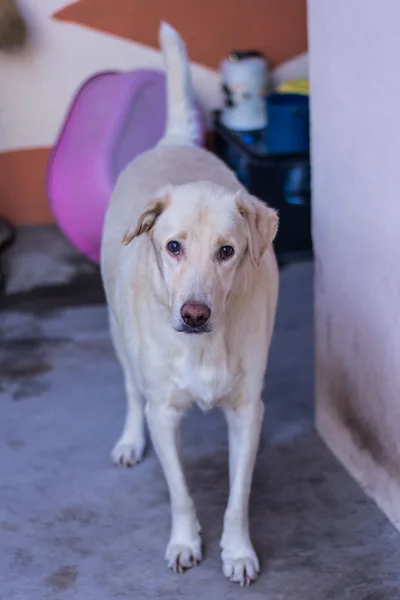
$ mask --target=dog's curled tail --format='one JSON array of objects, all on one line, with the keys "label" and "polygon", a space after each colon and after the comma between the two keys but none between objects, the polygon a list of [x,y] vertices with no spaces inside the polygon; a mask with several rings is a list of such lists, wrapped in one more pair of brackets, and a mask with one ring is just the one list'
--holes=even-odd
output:
[{"label": "dog's curled tail", "polygon": [[195,103],[195,99],[190,70],[190,65],[184,42],[178,33],[166,22],[162,22],[159,33],[159,39],[164,58],[166,74],[167,100],[167,117],[166,130],[162,144],[196,144],[201,137],[198,114]]}]

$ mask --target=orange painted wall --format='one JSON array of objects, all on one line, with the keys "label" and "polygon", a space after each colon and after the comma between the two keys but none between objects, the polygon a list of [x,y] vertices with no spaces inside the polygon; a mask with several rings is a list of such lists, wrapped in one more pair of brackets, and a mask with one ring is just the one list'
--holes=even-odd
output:
[{"label": "orange painted wall", "polygon": [[33,148],[0,153],[0,216],[8,219],[12,222],[19,225],[44,224],[53,223],[53,218],[47,200],[45,183],[46,167],[50,152],[50,148]]},{"label": "orange painted wall", "polygon": [[197,2],[189,0],[77,0],[54,15],[56,19],[77,23],[147,45],[158,48],[157,34],[160,20],[165,20],[178,30],[185,40],[187,44],[191,60],[212,68],[218,68],[221,58],[231,50],[237,48],[252,48],[261,49],[273,66],[307,50],[306,9],[306,0],[204,0]]},{"label": "orange painted wall", "polygon": [[[230,0],[226,3],[219,0],[206,0],[196,3],[185,0],[77,0],[54,14],[52,18],[60,22],[79,24],[85,27],[157,48],[157,33],[160,20],[164,19],[180,31],[186,41],[190,56],[193,61],[217,70],[221,58],[233,48],[251,48],[262,49],[273,67],[307,50],[306,9],[306,0]],[[45,170],[50,148],[31,148],[0,153],[0,214],[17,224],[36,224],[53,222],[45,191]]]}]

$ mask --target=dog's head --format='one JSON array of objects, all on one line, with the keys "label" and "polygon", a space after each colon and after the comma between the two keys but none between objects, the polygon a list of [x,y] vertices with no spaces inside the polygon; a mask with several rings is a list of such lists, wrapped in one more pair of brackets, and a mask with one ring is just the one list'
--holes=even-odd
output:
[{"label": "dog's head", "polygon": [[150,234],[158,265],[168,293],[172,326],[177,331],[189,333],[204,333],[213,331],[221,321],[225,309],[226,301],[238,272],[244,265],[252,263],[253,267],[259,266],[262,257],[276,235],[278,224],[277,213],[252,196],[242,191],[235,194],[217,185],[207,182],[198,182],[168,188],[162,191],[142,214],[134,227],[125,234],[123,242],[128,245],[134,238],[143,234]]}]

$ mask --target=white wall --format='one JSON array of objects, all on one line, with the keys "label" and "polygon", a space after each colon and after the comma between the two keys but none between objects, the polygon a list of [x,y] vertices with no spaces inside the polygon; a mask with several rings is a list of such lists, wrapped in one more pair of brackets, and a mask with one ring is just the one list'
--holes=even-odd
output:
[{"label": "white wall", "polygon": [[309,0],[309,55],[312,105],[313,229],[316,259],[315,301],[316,318],[317,426],[328,444],[395,524],[400,528],[400,70],[400,2],[396,0]]},{"label": "white wall", "polygon": [[[163,69],[162,55],[159,51],[125,39],[75,24],[56,20],[51,18],[55,12],[70,4],[72,0],[20,0],[19,4],[28,22],[32,37],[31,42],[25,51],[13,54],[0,54],[0,73],[3,84],[0,90],[0,152],[10,150],[52,146],[54,142],[69,105],[82,83],[96,72],[108,70],[132,70],[138,68],[150,68]],[[193,76],[198,98],[211,124],[210,112],[221,105],[220,81],[218,72],[196,63],[193,67]],[[275,83],[291,77],[307,76],[307,55],[302,55],[285,63],[271,75]]]},{"label": "white wall", "polygon": [[[131,70],[139,68],[164,68],[160,51],[112,35],[77,25],[55,20],[50,17],[58,10],[71,3],[71,0],[21,0],[20,5],[24,15],[27,19],[32,36],[31,42],[25,51],[0,55],[0,71],[2,83],[0,91],[0,151],[51,146],[54,142],[69,105],[77,90],[84,81],[94,73],[107,70]],[[220,106],[220,86],[218,73],[200,65],[193,65],[194,80],[199,100],[204,108],[210,110]]]}]

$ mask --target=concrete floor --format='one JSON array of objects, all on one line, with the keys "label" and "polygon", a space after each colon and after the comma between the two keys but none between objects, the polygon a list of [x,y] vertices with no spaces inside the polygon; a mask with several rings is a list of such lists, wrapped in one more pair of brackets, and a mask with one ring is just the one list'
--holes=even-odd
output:
[{"label": "concrete floor", "polygon": [[265,392],[266,411],[262,441],[255,474],[251,506],[252,535],[262,563],[262,575],[253,586],[244,590],[225,580],[221,572],[218,545],[228,486],[226,430],[219,412],[204,415],[194,410],[185,423],[183,444],[188,476],[204,531],[205,555],[202,565],[181,576],[170,573],[162,560],[169,529],[168,497],[160,468],[151,448],[140,466],[126,471],[112,467],[108,454],[120,430],[124,412],[122,379],[107,333],[106,313],[97,269],[77,256],[53,228],[23,230],[7,259],[9,274],[8,297],[2,300],[0,319],[0,600],[81,600],[206,598],[212,600],[245,598],[279,600],[396,600],[400,598],[400,536],[331,456],[313,430],[312,315],[312,264],[291,265],[282,271],[279,312]]}]

